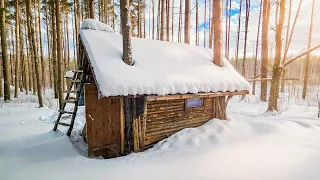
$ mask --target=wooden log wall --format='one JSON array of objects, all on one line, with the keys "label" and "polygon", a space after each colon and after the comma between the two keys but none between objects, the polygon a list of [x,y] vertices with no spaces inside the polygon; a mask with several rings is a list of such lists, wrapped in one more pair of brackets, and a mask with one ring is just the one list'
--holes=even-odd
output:
[{"label": "wooden log wall", "polygon": [[[216,105],[217,98],[203,98],[204,105],[200,107],[188,108],[185,107],[185,101],[184,99],[157,101],[148,101],[147,106],[146,119],[145,126],[145,139],[144,146],[149,147],[155,143],[163,139],[168,137],[177,132],[185,128],[197,127],[212,119],[216,117],[215,108],[219,107],[214,105],[214,101]],[[224,111],[222,106],[220,106],[220,110]],[[140,124],[144,123],[142,119]]]},{"label": "wooden log wall", "polygon": [[123,151],[124,134],[123,113],[123,97],[105,97],[101,99],[98,99],[98,93],[96,85],[93,83],[89,84],[85,84],[85,102],[86,114],[87,132],[88,154],[89,157],[97,156],[101,155],[108,158],[120,156]]}]

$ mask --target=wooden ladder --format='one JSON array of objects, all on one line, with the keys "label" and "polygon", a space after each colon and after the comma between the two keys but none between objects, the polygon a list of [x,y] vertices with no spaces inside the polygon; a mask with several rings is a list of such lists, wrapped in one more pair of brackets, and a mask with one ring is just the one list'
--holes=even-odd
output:
[{"label": "wooden ladder", "polygon": [[[59,115],[54,126],[53,131],[56,131],[58,127],[58,125],[66,126],[70,126],[69,127],[67,134],[69,136],[70,136],[73,128],[78,108],[78,103],[85,80],[85,76],[83,71],[81,70],[73,70],[74,75],[70,82],[71,83],[69,89],[66,91],[63,92],[66,93],[65,99],[60,102],[61,106],[59,111],[58,109]],[[72,115],[70,124],[61,122],[60,121],[63,114],[70,114]],[[67,103],[75,104],[74,105],[73,111],[67,111],[66,112],[65,107]],[[76,95],[75,99],[70,99],[70,94],[74,94]]]}]

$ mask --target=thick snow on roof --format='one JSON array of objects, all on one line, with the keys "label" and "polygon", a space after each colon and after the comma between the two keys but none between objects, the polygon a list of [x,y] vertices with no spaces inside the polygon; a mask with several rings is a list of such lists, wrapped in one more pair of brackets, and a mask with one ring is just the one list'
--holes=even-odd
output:
[{"label": "thick snow on roof", "polygon": [[93,19],[86,19],[82,22],[80,30],[81,28],[81,30],[90,29],[101,31],[109,32],[114,33],[114,30],[109,26],[108,25],[101,22],[97,20]]},{"label": "thick snow on roof", "polygon": [[130,66],[124,63],[122,59],[122,36],[117,34],[87,29],[89,30],[80,30],[81,39],[86,49],[94,72],[98,87],[103,96],[131,95],[154,94],[158,95],[177,94],[208,92],[219,92],[249,90],[249,84],[232,66],[226,59],[222,68],[217,66],[212,62],[212,50],[185,44],[181,44],[168,42],[136,38],[132,38],[132,48],[134,65]]}]

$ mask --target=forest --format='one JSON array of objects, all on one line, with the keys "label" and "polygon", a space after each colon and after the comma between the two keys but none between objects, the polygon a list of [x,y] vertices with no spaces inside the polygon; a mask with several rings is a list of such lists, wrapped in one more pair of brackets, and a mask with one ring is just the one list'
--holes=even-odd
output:
[{"label": "forest", "polygon": [[213,180],[320,180],[320,150],[320,0],[0,0],[0,148],[0,180],[19,180],[23,179],[42,180],[85,179],[106,180],[150,179],[155,180]]},{"label": "forest", "polygon": [[[279,94],[289,90],[289,84],[302,91],[297,96],[303,99],[310,97],[310,99],[319,98],[313,87],[319,87],[320,80],[319,75],[319,57],[316,52],[319,47],[318,39],[313,40],[314,29],[314,21],[318,19],[319,9],[315,0],[306,1],[300,0],[243,0],[237,1],[227,0],[223,1],[209,0],[200,1],[178,0],[133,0],[128,2],[130,7],[130,20],[131,28],[130,36],[138,38],[144,38],[181,43],[186,43],[207,48],[213,48],[214,44],[215,21],[219,22],[223,42],[220,50],[224,55],[245,78],[252,82],[252,95],[258,92],[260,100],[269,102],[269,111],[278,110],[278,103]],[[66,0],[29,0],[25,1],[17,0],[1,0],[1,55],[2,59],[1,63],[0,80],[3,85],[0,89],[0,95],[4,101],[9,101],[13,98],[18,98],[18,91],[38,96],[39,107],[44,107],[42,95],[49,89],[53,89],[53,97],[61,99],[69,83],[64,77],[66,71],[76,69],[77,50],[79,29],[83,20],[87,18],[97,19],[113,28],[116,33],[121,33],[121,2],[116,0],[91,0],[87,1],[81,0],[70,1]],[[305,44],[291,44],[298,35],[295,31],[301,22],[308,22],[307,35],[303,34]],[[312,12],[306,17],[306,8]],[[251,20],[255,19],[254,26],[250,25]],[[222,2],[221,8],[214,6]],[[10,92],[10,87],[14,87],[14,91]],[[222,22],[219,21],[219,14]]]}]

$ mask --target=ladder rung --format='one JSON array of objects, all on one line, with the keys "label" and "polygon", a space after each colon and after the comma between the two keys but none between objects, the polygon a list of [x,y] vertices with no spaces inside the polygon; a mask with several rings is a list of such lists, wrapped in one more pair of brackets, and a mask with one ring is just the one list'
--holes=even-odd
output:
[{"label": "ladder rung", "polygon": [[71,79],[73,80],[70,80],[70,82],[78,83],[82,81],[79,79],[75,80]]},{"label": "ladder rung", "polygon": [[72,70],[72,72],[77,73],[83,73],[83,70]]},{"label": "ladder rung", "polygon": [[74,114],[74,112],[62,110],[57,110],[61,113],[72,114]]},{"label": "ladder rung", "polygon": [[76,93],[80,91],[78,90],[73,90],[69,91],[64,91],[64,93]]},{"label": "ladder rung", "polygon": [[67,100],[62,100],[62,103],[76,103],[78,101],[71,99]]},{"label": "ladder rung", "polygon": [[56,122],[55,124],[61,125],[64,126],[69,126],[71,125],[66,123],[60,122]]}]

